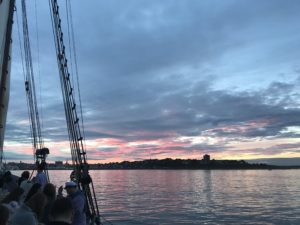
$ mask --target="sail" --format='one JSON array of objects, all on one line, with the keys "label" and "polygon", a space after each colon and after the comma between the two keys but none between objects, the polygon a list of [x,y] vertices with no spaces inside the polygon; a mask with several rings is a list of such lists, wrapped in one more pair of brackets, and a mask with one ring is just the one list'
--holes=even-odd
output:
[{"label": "sail", "polygon": [[3,147],[6,121],[8,105],[9,97],[10,78],[11,50],[11,42],[12,24],[14,5],[14,0],[0,0],[0,168],[2,165],[3,151]]}]

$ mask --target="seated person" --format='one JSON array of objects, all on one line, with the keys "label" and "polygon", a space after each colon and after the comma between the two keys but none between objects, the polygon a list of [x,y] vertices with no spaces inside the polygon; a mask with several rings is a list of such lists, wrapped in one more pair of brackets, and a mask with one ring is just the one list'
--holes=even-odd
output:
[{"label": "seated person", "polygon": [[[74,211],[74,217],[72,223],[72,225],[86,225],[86,199],[82,191],[78,189],[77,184],[77,183],[71,181],[65,183],[65,189],[68,195],[66,196],[71,199],[72,204]],[[62,195],[63,187],[61,186],[58,190],[58,196],[61,197]]]},{"label": "seated person", "polygon": [[6,225],[8,224],[9,216],[9,209],[3,205],[1,203],[0,205],[0,225]]},{"label": "seated person", "polygon": [[68,198],[62,197],[55,200],[50,211],[49,217],[51,222],[47,225],[71,225],[73,216],[73,209],[71,200]]},{"label": "seated person", "polygon": [[22,172],[21,176],[18,180],[18,185],[20,186],[23,181],[25,181],[29,180],[30,174],[30,172],[29,171],[26,171]]},{"label": "seated person", "polygon": [[35,193],[29,200],[29,201],[23,204],[15,211],[10,220],[10,225],[36,225],[40,222],[43,215],[43,211],[45,206],[47,202],[47,200],[46,196],[42,193]]},{"label": "seated person", "polygon": [[37,170],[37,174],[35,178],[35,182],[40,184],[43,190],[44,187],[48,182],[47,176],[44,171],[45,169],[45,164],[39,164]]},{"label": "seated person", "polygon": [[16,176],[12,175],[10,171],[6,171],[3,176],[3,182],[4,180],[3,187],[3,188],[7,190],[9,192],[11,192],[18,187],[17,180],[18,178]]}]

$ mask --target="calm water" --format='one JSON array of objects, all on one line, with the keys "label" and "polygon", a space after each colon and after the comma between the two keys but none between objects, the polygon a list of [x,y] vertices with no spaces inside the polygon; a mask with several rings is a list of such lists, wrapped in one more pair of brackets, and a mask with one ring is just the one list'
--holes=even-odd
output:
[{"label": "calm water", "polygon": [[[91,171],[102,215],[115,224],[125,225],[130,224],[233,224],[276,224],[280,225],[291,224],[300,224],[300,170],[278,170],[214,171],[190,170],[104,170],[102,171]],[[52,182],[57,185],[63,184],[69,177],[70,171],[50,171]]]}]

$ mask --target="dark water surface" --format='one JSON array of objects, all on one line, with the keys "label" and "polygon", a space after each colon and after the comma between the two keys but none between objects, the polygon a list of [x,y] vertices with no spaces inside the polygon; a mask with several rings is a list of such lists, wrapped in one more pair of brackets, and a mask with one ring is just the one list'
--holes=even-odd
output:
[{"label": "dark water surface", "polygon": [[[98,199],[99,209],[106,219],[116,224],[124,225],[131,224],[243,224],[276,224],[280,225],[291,224],[300,224],[300,170],[230,170],[226,171],[222,170],[207,171],[203,170],[101,170],[91,171]],[[50,171],[52,182],[58,186],[68,179],[70,171]]]}]

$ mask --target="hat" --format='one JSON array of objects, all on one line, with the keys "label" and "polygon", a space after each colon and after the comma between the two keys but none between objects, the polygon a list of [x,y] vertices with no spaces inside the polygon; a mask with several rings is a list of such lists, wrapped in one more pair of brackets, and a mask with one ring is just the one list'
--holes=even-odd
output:
[{"label": "hat", "polygon": [[77,187],[77,184],[75,182],[71,181],[70,182],[66,182],[65,184],[65,188],[73,187]]}]

